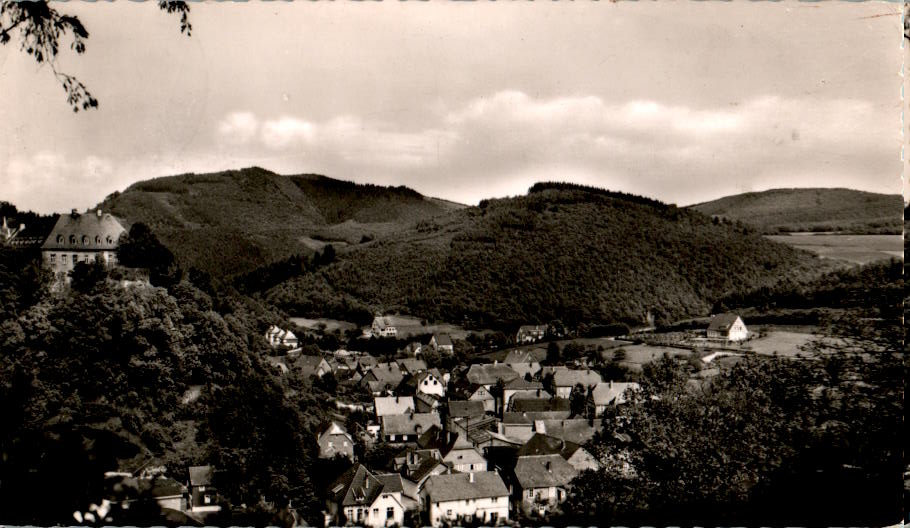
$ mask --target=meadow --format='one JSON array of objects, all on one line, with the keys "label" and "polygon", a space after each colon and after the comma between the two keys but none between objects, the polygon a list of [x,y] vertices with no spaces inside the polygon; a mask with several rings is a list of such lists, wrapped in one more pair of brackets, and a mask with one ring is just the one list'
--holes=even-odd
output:
[{"label": "meadow", "polygon": [[849,235],[827,234],[792,234],[790,235],[771,235],[765,237],[773,241],[780,242],[801,249],[810,251],[824,258],[842,260],[857,264],[867,264],[874,261],[885,260],[896,257],[903,258],[903,242],[902,235]]}]

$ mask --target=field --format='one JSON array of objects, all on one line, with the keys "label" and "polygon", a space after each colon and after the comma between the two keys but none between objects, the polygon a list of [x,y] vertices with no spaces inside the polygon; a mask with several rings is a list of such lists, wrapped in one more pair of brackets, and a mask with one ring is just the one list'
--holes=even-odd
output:
[{"label": "field", "polygon": [[902,235],[847,235],[825,234],[792,234],[790,235],[774,235],[765,237],[771,240],[787,244],[797,248],[810,251],[824,258],[844,260],[852,263],[863,264],[879,260],[886,260],[894,257],[903,258],[903,242]]},{"label": "field", "polygon": [[800,349],[816,338],[815,334],[784,331],[771,331],[767,336],[749,341],[744,345],[744,349],[751,350],[757,354],[768,355],[795,356],[798,354],[809,355]]},{"label": "field", "polygon": [[289,319],[295,324],[300,327],[311,330],[318,330],[327,333],[332,333],[337,330],[343,332],[356,329],[357,325],[349,322],[325,318],[313,319],[293,317]]},{"label": "field", "polygon": [[692,351],[673,347],[666,347],[640,344],[621,347],[626,352],[626,358],[619,363],[633,371],[641,371],[643,365],[666,355],[673,357],[682,357],[691,355]]}]

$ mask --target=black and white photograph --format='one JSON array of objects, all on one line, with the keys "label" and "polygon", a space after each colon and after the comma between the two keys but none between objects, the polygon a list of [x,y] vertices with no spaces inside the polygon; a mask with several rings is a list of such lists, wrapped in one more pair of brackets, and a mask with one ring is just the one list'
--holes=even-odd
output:
[{"label": "black and white photograph", "polygon": [[235,526],[396,528],[626,526],[903,526],[910,523],[904,265],[910,47],[910,5],[901,2],[465,1],[0,1],[0,526]]}]

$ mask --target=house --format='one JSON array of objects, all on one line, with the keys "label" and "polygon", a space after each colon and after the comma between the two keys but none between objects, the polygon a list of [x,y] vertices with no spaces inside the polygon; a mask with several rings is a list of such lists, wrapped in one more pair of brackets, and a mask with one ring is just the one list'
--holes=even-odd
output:
[{"label": "house", "polygon": [[416,358],[404,358],[396,361],[400,369],[407,374],[415,374],[419,372],[427,370],[428,366],[424,360]]},{"label": "house", "polygon": [[472,392],[468,398],[469,401],[478,401],[482,402],[485,412],[494,413],[495,411],[495,398],[485,386],[480,386]]},{"label": "house", "polygon": [[320,377],[332,371],[331,367],[325,359],[318,356],[311,356],[301,355],[295,362],[296,366],[300,368],[302,374],[306,379],[314,376]]},{"label": "house", "polygon": [[414,412],[416,409],[414,398],[410,396],[387,396],[383,397],[374,397],[374,406],[376,417],[381,418],[385,416],[396,415],[400,415]]},{"label": "house", "polygon": [[421,413],[438,413],[439,404],[439,399],[433,395],[422,393],[416,393],[414,397],[416,412]]},{"label": "house", "polygon": [[516,337],[516,343],[523,343],[539,341],[544,338],[548,329],[548,325],[524,325],[519,328]]},{"label": "house", "polygon": [[381,418],[381,435],[383,440],[390,443],[398,443],[413,442],[417,440],[419,436],[434,426],[441,427],[440,416],[436,413],[410,413],[401,415],[386,415]]},{"label": "house", "polygon": [[128,498],[120,503],[124,509],[128,509],[132,503],[148,498],[154,499],[160,508],[186,512],[188,508],[188,488],[174,479],[160,475],[151,478],[131,477],[121,477],[119,482]]},{"label": "house", "polygon": [[579,472],[589,469],[596,470],[600,468],[600,464],[590,453],[579,444],[536,432],[516,453],[517,457],[550,455],[557,454],[561,456]]},{"label": "house", "polygon": [[450,355],[454,353],[454,346],[453,342],[448,334],[434,334],[429,341],[429,346],[439,353]]},{"label": "house", "polygon": [[293,348],[297,347],[299,341],[295,334],[288,330],[284,330],[274,325],[270,326],[265,335],[266,339],[272,347],[277,347],[281,346]]},{"label": "house", "polygon": [[108,267],[118,265],[117,250],[120,238],[126,231],[120,221],[109,213],[104,213],[98,208],[94,213],[80,214],[73,208],[71,214],[60,216],[51,232],[41,246],[43,264],[55,274],[64,274],[72,270],[78,262],[99,262]]},{"label": "house", "polygon": [[586,419],[575,418],[577,419],[539,419],[534,421],[534,430],[563,440],[581,445],[585,444],[591,440],[595,434],[602,426],[601,422],[595,419],[592,424]]},{"label": "house", "polygon": [[639,390],[639,383],[629,382],[615,382],[611,381],[597,384],[593,389],[588,396],[588,405],[594,407],[595,417],[601,416],[608,405],[616,405],[626,403],[626,390]]},{"label": "house", "polygon": [[364,354],[356,358],[356,368],[363,376],[373,368],[378,365],[378,360],[374,357],[368,354]]},{"label": "house", "polygon": [[494,472],[470,472],[439,475],[431,476],[427,481],[421,494],[422,502],[428,511],[429,521],[432,526],[440,526],[445,523],[456,523],[460,520],[475,520],[486,525],[494,525],[501,521],[507,520],[509,515],[509,492],[498,473]]},{"label": "house", "polygon": [[487,471],[487,462],[483,456],[474,446],[466,435],[453,432],[446,432],[438,427],[432,427],[417,439],[418,447],[425,450],[435,450],[440,454],[442,462],[457,472]]},{"label": "house", "polygon": [[472,416],[449,419],[449,430],[458,434],[462,434],[476,447],[485,447],[490,445],[491,435],[498,431],[500,420],[492,416],[484,414],[483,416],[473,417]]},{"label": "house", "polygon": [[434,450],[409,449],[404,454],[399,463],[396,458],[396,470],[400,471],[403,476],[403,482],[404,494],[408,501],[413,501],[418,508],[422,508],[421,499],[421,493],[426,482],[431,476],[436,475],[450,473],[450,468],[443,463],[438,452]]},{"label": "house", "polygon": [[736,342],[748,339],[748,330],[742,319],[737,315],[733,313],[725,313],[713,317],[710,322],[705,335],[710,339],[722,339]]},{"label": "house", "polygon": [[349,525],[364,526],[373,528],[396,525],[401,526],[404,520],[403,485],[400,474],[374,474],[361,464],[355,464],[332,484],[328,491],[326,501],[327,525]]},{"label": "house", "polygon": [[420,343],[415,341],[410,343],[400,350],[398,351],[410,356],[417,357],[421,355],[423,351],[423,345]]},{"label": "house", "polygon": [[424,371],[410,375],[403,383],[415,394],[426,394],[441,398],[445,395],[445,384],[432,373],[428,371]]},{"label": "house", "polygon": [[213,467],[209,465],[203,466],[193,466],[188,468],[189,478],[189,511],[204,513],[221,511],[221,506],[215,504],[217,492],[213,485],[213,478],[215,471]]},{"label": "house", "polygon": [[553,385],[556,391],[556,397],[569,398],[573,389],[577,385],[581,385],[587,391],[588,387],[595,386],[603,381],[599,373],[592,370],[556,370],[553,376]]},{"label": "house", "polygon": [[506,365],[496,363],[492,364],[475,364],[471,365],[465,377],[473,385],[480,385],[489,390],[492,386],[497,384],[500,380],[506,383],[519,377],[517,373]]},{"label": "house", "polygon": [[522,378],[517,378],[505,383],[503,390],[503,409],[507,409],[513,397],[517,395],[522,395],[526,397],[550,399],[550,394],[543,390],[543,386],[540,382],[534,381],[527,381]]},{"label": "house", "polygon": [[373,337],[397,337],[398,331],[397,327],[394,324],[391,317],[387,316],[382,316],[376,315],[371,325],[371,332]]},{"label": "house", "polygon": [[343,425],[335,421],[331,421],[321,427],[317,432],[317,443],[319,446],[319,458],[324,458],[329,459],[338,456],[343,456],[353,461],[354,459],[354,440]]},{"label": "house", "polygon": [[397,363],[380,363],[373,367],[365,373],[360,383],[366,385],[374,395],[378,395],[388,390],[392,390],[398,387],[401,383],[404,377]]},{"label": "house", "polygon": [[525,511],[535,511],[542,513],[565,500],[566,496],[566,488],[579,472],[558,454],[538,456],[525,456],[519,457],[514,468],[515,480],[515,493]]}]

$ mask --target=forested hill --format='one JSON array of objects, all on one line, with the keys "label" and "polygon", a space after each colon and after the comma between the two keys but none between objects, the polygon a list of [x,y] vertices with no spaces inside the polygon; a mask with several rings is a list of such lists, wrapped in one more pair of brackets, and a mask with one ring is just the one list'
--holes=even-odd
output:
[{"label": "forested hill", "polygon": [[337,245],[352,244],[397,230],[420,220],[444,213],[461,206],[449,202],[425,197],[408,188],[358,184],[316,175],[283,176],[260,168],[206,174],[190,174],[158,178],[135,183],[121,193],[113,193],[100,206],[130,223],[142,222],[148,225],[175,254],[185,267],[197,267],[217,276],[233,275],[296,254],[305,254],[319,247],[325,240]]},{"label": "forested hill", "polygon": [[397,310],[429,319],[476,325],[508,325],[559,319],[568,324],[624,321],[635,324],[646,321],[649,312],[659,320],[709,312],[713,302],[728,293],[773,284],[781,277],[809,276],[825,265],[807,253],[769,241],[741,225],[717,223],[703,214],[641,197],[561,184],[536,185],[527,196],[484,201],[479,205],[419,223],[414,228],[385,239],[341,253],[335,263],[291,279],[268,291],[267,298],[293,314],[344,317],[380,310]]},{"label": "forested hill", "polygon": [[739,220],[767,234],[782,232],[813,231],[840,231],[856,234],[898,234],[902,232],[903,218],[903,200],[899,194],[880,194],[840,188],[809,188],[805,189],[778,189],[740,194],[690,206],[691,208],[710,216],[717,216],[734,221]]}]

